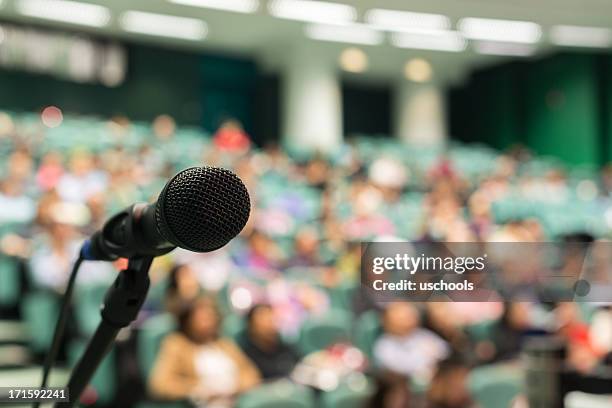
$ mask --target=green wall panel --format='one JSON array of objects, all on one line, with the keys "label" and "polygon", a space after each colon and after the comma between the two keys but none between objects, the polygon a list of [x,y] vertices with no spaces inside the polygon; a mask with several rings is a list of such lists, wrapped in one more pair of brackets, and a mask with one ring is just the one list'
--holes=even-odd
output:
[{"label": "green wall panel", "polygon": [[526,143],[539,154],[558,157],[570,164],[580,164],[597,163],[599,159],[599,134],[597,82],[594,57],[587,55],[562,55],[540,61],[530,66],[525,79],[525,119]]}]

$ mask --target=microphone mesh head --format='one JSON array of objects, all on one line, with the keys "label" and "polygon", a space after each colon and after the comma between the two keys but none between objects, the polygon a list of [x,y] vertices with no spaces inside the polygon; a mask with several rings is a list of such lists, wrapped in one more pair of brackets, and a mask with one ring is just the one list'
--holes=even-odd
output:
[{"label": "microphone mesh head", "polygon": [[226,169],[211,167],[194,167],[182,171],[175,176],[167,183],[159,197],[156,207],[156,220],[159,231],[168,241],[179,247],[198,252],[207,252],[215,250],[224,246],[242,230],[248,220],[250,212],[250,202],[249,195],[245,186],[235,174]]}]

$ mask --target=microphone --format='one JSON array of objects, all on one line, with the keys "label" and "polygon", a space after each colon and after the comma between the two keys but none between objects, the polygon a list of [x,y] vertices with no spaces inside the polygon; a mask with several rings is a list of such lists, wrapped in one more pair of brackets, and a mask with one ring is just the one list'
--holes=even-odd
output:
[{"label": "microphone", "polygon": [[137,203],[114,215],[84,243],[81,249],[81,256],[84,260],[99,261],[112,261],[118,258],[151,257],[163,255],[178,247],[197,252],[210,252],[222,247],[241,232],[249,217],[250,211],[250,199],[245,185],[234,173],[225,169],[205,166],[188,168],[180,172],[167,182],[155,204]]}]

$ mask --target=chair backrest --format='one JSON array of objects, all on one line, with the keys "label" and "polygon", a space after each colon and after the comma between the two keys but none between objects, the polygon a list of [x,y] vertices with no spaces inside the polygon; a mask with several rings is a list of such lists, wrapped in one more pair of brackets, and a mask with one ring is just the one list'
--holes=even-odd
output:
[{"label": "chair backrest", "polygon": [[321,404],[322,408],[356,408],[365,407],[368,400],[373,394],[374,390],[374,386],[369,382],[365,376],[360,375],[346,381],[339,385],[339,387],[332,391],[324,392],[321,396]]},{"label": "chair backrest", "polygon": [[29,334],[29,344],[32,350],[37,353],[42,353],[47,351],[51,344],[56,321],[59,313],[59,302],[55,294],[47,292],[41,291],[39,292],[32,292],[25,296],[21,306],[21,312]]},{"label": "chair backrest", "polygon": [[281,381],[273,383],[266,384],[246,393],[240,397],[237,404],[237,408],[314,408],[315,405],[313,391],[308,388],[294,384],[288,381]]},{"label": "chair backrest", "polygon": [[357,320],[354,332],[354,337],[357,345],[368,358],[372,359],[373,355],[373,348],[376,341],[382,332],[382,327],[379,314],[377,311],[371,310],[363,313]]},{"label": "chair backrest", "polygon": [[0,254],[0,307],[11,307],[16,306],[20,298],[21,286],[21,278],[18,260]]},{"label": "chair backrest", "polygon": [[91,336],[95,331],[101,319],[100,311],[109,285],[99,283],[93,284],[83,285],[76,288],[75,298],[77,306],[75,309],[75,315],[79,331],[83,336]]},{"label": "chair backrest", "polygon": [[350,338],[351,325],[352,317],[350,313],[344,310],[339,310],[333,309],[320,316],[313,316],[306,320],[302,326],[298,343],[300,350],[303,354],[307,354],[317,350],[323,349],[336,342],[343,341],[348,341]]},{"label": "chair backrest", "polygon": [[485,366],[474,369],[470,374],[469,386],[472,393],[481,408],[492,408],[509,407],[512,401],[521,391],[523,383],[523,376],[520,369],[503,365],[492,365],[490,366]]}]

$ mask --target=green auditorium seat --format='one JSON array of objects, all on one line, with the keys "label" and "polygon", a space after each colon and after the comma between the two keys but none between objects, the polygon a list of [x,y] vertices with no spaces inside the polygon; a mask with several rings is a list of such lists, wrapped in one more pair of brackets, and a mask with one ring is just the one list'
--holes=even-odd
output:
[{"label": "green auditorium seat", "polygon": [[354,408],[365,407],[368,400],[372,395],[374,391],[374,387],[364,375],[355,375],[354,378],[350,378],[333,391],[324,392],[321,396],[321,408]]},{"label": "green auditorium seat", "polygon": [[246,329],[246,323],[244,318],[236,313],[230,313],[223,319],[222,330],[223,335],[237,341]]},{"label": "green auditorium seat", "polygon": [[16,259],[2,255],[0,255],[0,307],[11,307],[16,306],[20,297],[21,287],[21,283],[19,265]]},{"label": "green auditorium seat", "polygon": [[164,337],[176,328],[176,323],[173,315],[167,314],[162,314],[152,317],[145,321],[141,326],[138,333],[137,347],[137,351],[140,368],[144,379],[147,379],[153,366],[162,341]]},{"label": "green auditorium seat", "polygon": [[465,327],[465,331],[468,336],[472,341],[477,342],[491,340],[496,321],[492,320],[490,321],[485,321],[469,325]]},{"label": "green auditorium seat", "polygon": [[492,365],[475,368],[470,374],[469,383],[469,387],[476,401],[481,408],[497,408],[510,406],[511,402],[521,391],[523,383],[523,376],[519,367],[504,365]]},{"label": "green auditorium seat", "polygon": [[87,337],[94,333],[101,319],[100,309],[109,286],[108,284],[91,284],[78,287],[75,296],[75,303],[77,306],[75,309],[75,315],[79,331],[83,335]]},{"label": "green auditorium seat", "polygon": [[334,287],[326,287],[324,288],[327,294],[329,295],[332,307],[339,309],[350,309],[352,297],[354,292],[360,289],[359,285],[351,282],[344,282]]},{"label": "green auditorium seat", "polygon": [[[107,405],[114,399],[117,386],[116,379],[117,377],[114,351],[112,347],[107,356],[103,359],[94,376],[90,384],[94,389],[97,395],[97,403],[103,405]],[[68,357],[70,365],[74,367],[80,358],[87,345],[87,341],[79,340],[74,342],[70,343],[68,350]]]},{"label": "green auditorium seat", "polygon": [[332,309],[325,314],[318,316],[312,316],[303,323],[298,342],[298,347],[303,354],[307,354],[324,348],[336,342],[343,341],[348,341],[350,338],[350,333],[352,317],[350,313],[344,310]]},{"label": "green auditorium seat", "polygon": [[241,396],[237,404],[237,408],[314,408],[315,406],[313,391],[308,388],[294,384],[288,381],[280,381],[269,384],[265,384]]},{"label": "green auditorium seat", "polygon": [[354,335],[357,345],[366,356],[371,360],[373,356],[373,349],[375,341],[380,335],[382,331],[382,328],[378,312],[373,310],[365,312],[357,319],[354,331]]},{"label": "green auditorium seat", "polygon": [[59,310],[59,301],[56,295],[52,293],[39,291],[30,293],[24,297],[21,310],[29,335],[29,347],[36,353],[43,353],[47,351],[51,343]]}]

